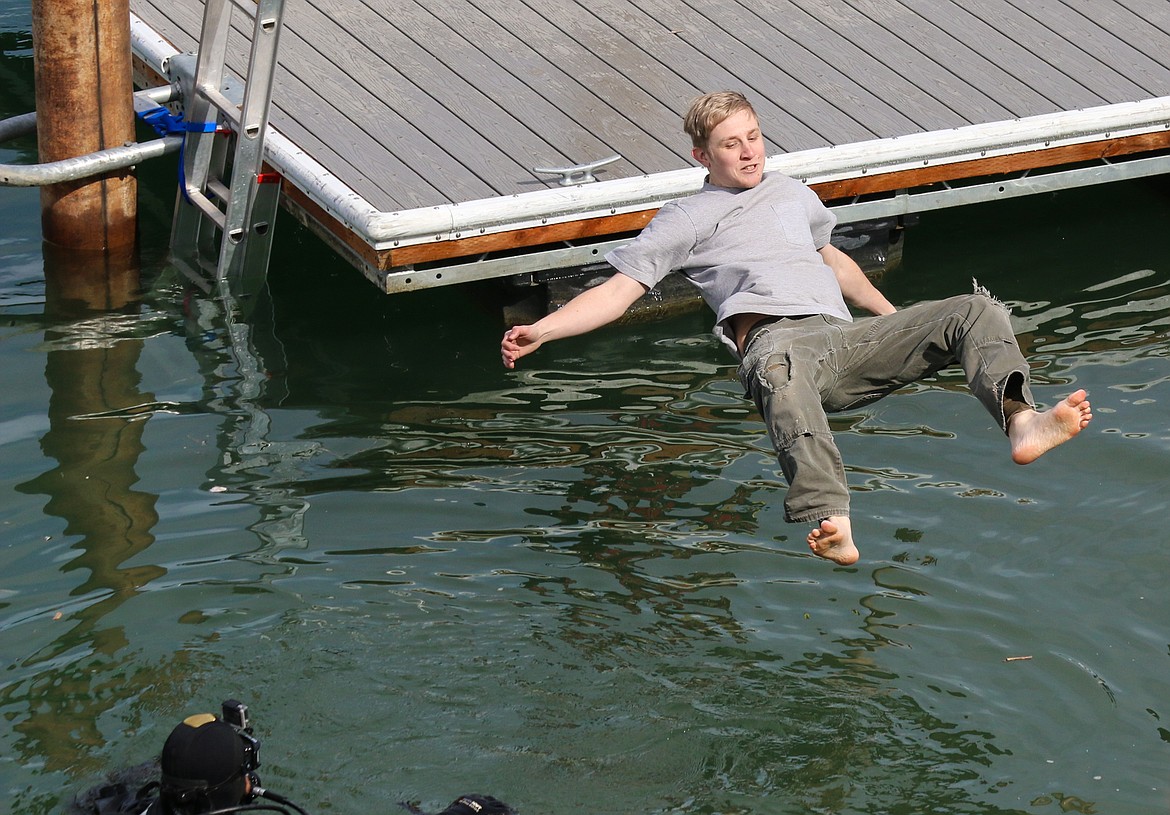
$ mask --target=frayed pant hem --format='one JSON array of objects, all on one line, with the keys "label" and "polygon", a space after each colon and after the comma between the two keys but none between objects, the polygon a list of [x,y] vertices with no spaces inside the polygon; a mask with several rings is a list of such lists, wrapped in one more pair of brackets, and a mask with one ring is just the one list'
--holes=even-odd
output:
[{"label": "frayed pant hem", "polygon": [[817,524],[821,521],[833,516],[842,517],[849,517],[849,509],[829,508],[831,509],[820,510],[793,515],[786,513],[785,518],[786,522],[791,523],[812,523]]}]

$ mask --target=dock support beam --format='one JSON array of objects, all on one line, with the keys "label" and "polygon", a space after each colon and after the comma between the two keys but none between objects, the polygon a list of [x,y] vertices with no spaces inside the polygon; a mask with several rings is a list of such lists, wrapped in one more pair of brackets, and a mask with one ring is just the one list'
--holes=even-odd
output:
[{"label": "dock support beam", "polygon": [[[32,0],[34,53],[39,160],[43,163],[85,155],[103,149],[135,142],[130,36],[129,0]],[[137,187],[132,168],[89,179],[44,186],[41,195],[43,237],[46,241],[68,249],[105,251],[123,250],[134,245],[136,239]]]}]

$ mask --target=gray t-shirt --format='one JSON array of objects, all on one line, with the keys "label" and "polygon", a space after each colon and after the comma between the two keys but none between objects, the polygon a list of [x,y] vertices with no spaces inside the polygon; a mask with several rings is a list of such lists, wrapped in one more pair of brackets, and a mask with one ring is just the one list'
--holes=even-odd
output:
[{"label": "gray t-shirt", "polygon": [[678,271],[695,284],[716,315],[715,335],[739,357],[727,319],[740,312],[779,316],[826,314],[852,320],[833,271],[817,252],[828,244],[836,219],[809,187],[779,173],[768,173],[754,189],[729,189],[706,183],[697,194],[665,204],[633,242],[607,253],[606,260],[618,271],[652,289],[671,271]]}]

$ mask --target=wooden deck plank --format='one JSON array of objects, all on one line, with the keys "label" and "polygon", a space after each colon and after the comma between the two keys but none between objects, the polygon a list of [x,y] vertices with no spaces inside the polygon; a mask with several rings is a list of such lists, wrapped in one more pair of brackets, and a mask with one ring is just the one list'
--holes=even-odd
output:
[{"label": "wooden deck plank", "polygon": [[[286,13],[286,30],[282,33],[280,63],[273,98],[272,124],[292,139],[327,142],[334,159],[324,164],[379,209],[390,210],[427,206],[444,201],[473,200],[515,191],[521,182],[544,188],[545,182],[515,162],[499,161],[500,151],[482,166],[493,169],[498,186],[493,186],[474,171],[459,163],[430,135],[386,104],[386,99],[417,99],[423,94],[399,72],[383,65],[373,70],[367,61],[370,50],[309,2],[289,3]],[[177,4],[163,12],[177,22],[186,37],[201,25],[202,9],[190,4]],[[242,75],[246,61],[248,39],[244,33],[234,33],[229,42],[229,65]],[[480,144],[472,130],[438,131],[440,138],[463,146]],[[247,19],[232,22],[237,32],[247,31]],[[453,125],[459,118],[449,114],[444,124]],[[341,160],[341,155],[355,155],[354,162]],[[376,161],[362,160],[375,155]],[[313,140],[313,131],[322,137]],[[511,170],[506,178],[499,174]]]},{"label": "wooden deck plank", "polygon": [[1092,90],[1037,55],[1016,39],[1005,35],[980,16],[949,0],[896,0],[985,56],[1001,68],[1012,79],[1002,87],[1001,96],[1010,99],[1005,105],[1016,109],[1023,101],[1013,99],[1017,89],[1025,86],[1048,100],[1047,107],[1029,109],[1023,116],[1090,107],[1108,103],[1108,98]]},{"label": "wooden deck plank", "polygon": [[[600,19],[615,27],[621,27],[630,40],[665,67],[662,79],[670,84],[671,90],[663,94],[678,100],[678,108],[673,121],[677,124],[691,98],[709,90],[726,89],[747,91],[769,130],[767,135],[771,144],[781,149],[790,150],[831,144],[829,134],[816,131],[790,112],[790,108],[804,108],[818,101],[811,91],[782,72],[775,72],[766,77],[735,77],[692,42],[688,17],[682,17],[680,28],[680,15],[672,13],[660,17],[651,15],[645,8],[636,8],[624,0],[589,0],[589,9]],[[833,108],[828,114],[841,116],[839,125],[851,132],[863,133],[855,121]],[[788,101],[781,107],[758,89],[766,84],[772,93]]]},{"label": "wooden deck plank", "polygon": [[[284,80],[285,98],[294,97],[297,103],[287,107],[288,102],[274,103],[273,124],[291,141],[340,178],[372,205],[385,212],[425,206],[447,192],[435,188],[409,165],[403,163],[370,134],[350,120],[338,115],[331,106],[336,100],[322,95],[329,87],[307,85],[297,76],[290,74]],[[375,173],[363,157],[378,156]]]},{"label": "wooden deck plank", "polygon": [[1091,90],[1104,100],[1128,100],[1147,97],[1146,92],[1109,65],[1098,60],[1030,15],[1022,11],[1006,0],[950,0],[994,27],[1000,34],[1013,40],[1083,86]]},{"label": "wooden deck plank", "polygon": [[[373,205],[386,211],[430,205],[447,193],[435,188],[409,165],[402,162],[383,144],[336,106],[353,93],[352,83],[324,66],[316,48],[305,41],[293,26],[282,34],[280,63],[270,119],[274,127],[338,176]],[[159,33],[171,39],[177,47],[197,48],[196,34],[202,23],[202,7],[175,3],[162,10],[153,4],[143,4],[139,11],[164,21],[159,24]],[[243,73],[247,50],[246,20],[233,21],[234,31],[229,40],[229,64],[238,75]],[[474,189],[476,195],[491,194],[485,186]],[[367,106],[371,101],[363,97],[353,105]],[[378,156],[377,162],[366,163],[363,157]],[[297,69],[296,73],[287,69],[290,64]]]},{"label": "wooden deck plank", "polygon": [[[931,86],[931,91],[960,96],[965,88],[991,103],[973,101],[960,109],[973,124],[1023,116],[1033,112],[1052,110],[1052,103],[1036,90],[1020,84],[997,64],[956,35],[900,3],[887,0],[844,0],[859,12],[866,15],[885,31],[885,36],[877,35],[870,39],[873,49],[884,49],[888,40],[896,38],[913,50],[918,50],[942,66],[944,72],[936,75],[937,84]],[[1013,88],[1012,92],[1004,93],[1007,88]]]},{"label": "wooden deck plank", "polygon": [[1163,33],[1170,35],[1170,4],[1159,0],[1117,0],[1118,5],[1123,6],[1135,15]]},{"label": "wooden deck plank", "polygon": [[942,61],[933,58],[919,47],[910,45],[893,31],[845,0],[765,0],[762,5],[773,19],[783,19],[785,32],[802,42],[815,44],[820,52],[833,55],[832,61],[845,73],[883,99],[899,101],[898,108],[923,130],[943,129],[978,122],[999,120],[1008,116],[1008,111],[992,97],[965,82]]},{"label": "wooden deck plank", "polygon": [[[290,75],[295,76],[303,84],[295,86],[282,79],[279,95],[274,95],[274,103],[284,115],[314,116],[319,123],[330,123],[329,141],[337,152],[355,155],[363,167],[360,177],[371,181],[401,207],[423,206],[434,202],[436,196],[449,200],[465,200],[493,196],[497,190],[476,173],[450,160],[439,142],[378,99],[378,90],[389,78],[385,75],[371,77],[371,88],[365,88],[349,79],[348,71],[361,71],[363,62],[353,59],[353,50],[321,52],[290,30],[285,32],[290,47],[281,61]],[[306,97],[293,96],[296,87],[313,88],[317,93]],[[327,100],[325,110],[313,113],[319,99]],[[343,176],[352,187],[357,179],[351,172]],[[286,121],[283,117],[272,119],[278,130]],[[318,34],[315,43],[319,45],[330,41]],[[363,158],[377,156],[377,161],[363,162]],[[420,181],[410,184],[408,173]],[[336,61],[327,57],[324,53],[334,53]]]},{"label": "wooden deck plank", "polygon": [[[678,143],[679,128],[671,128],[670,118],[689,100],[706,90],[681,78],[677,70],[677,56],[681,47],[676,32],[643,15],[627,3],[610,4],[586,0],[574,0],[557,7],[554,12],[545,12],[545,16],[556,24],[572,39],[587,44],[624,82],[634,78],[659,105],[639,112],[638,122],[649,116],[666,116],[667,122],[659,121],[668,143]],[[612,12],[617,5],[626,6],[616,15]],[[681,155],[686,159],[688,151],[684,150]],[[632,21],[631,14],[638,16]]]},{"label": "wooden deck plank", "polygon": [[[698,94],[698,90],[680,81],[671,69],[627,37],[624,27],[612,25],[592,9],[593,3],[579,1],[560,3],[551,13],[546,4],[530,3],[529,7],[559,33],[557,48],[561,55],[570,56],[577,43],[584,46],[590,57],[587,61],[576,57],[572,63],[581,67],[577,78],[626,119],[621,137],[628,145],[630,129],[635,128],[664,146],[672,155],[670,167],[690,162],[689,147],[676,124],[680,105]],[[512,3],[499,3],[497,7],[506,7]]]},{"label": "wooden deck plank", "polygon": [[[484,46],[516,66],[518,74],[529,78],[539,93],[582,128],[591,131],[641,172],[661,172],[684,164],[679,142],[668,127],[674,113],[635,83],[628,82],[594,53],[604,40],[620,37],[613,29],[596,22],[590,30],[579,27],[577,40],[558,26],[571,24],[574,5],[570,1],[557,7],[567,20],[556,23],[536,8],[511,0],[475,0],[466,11],[456,14],[449,7],[444,20],[466,32],[479,30]],[[435,0],[425,0],[428,7],[451,5]],[[573,160],[605,158],[601,156],[577,156]]]},{"label": "wooden deck plank", "polygon": [[[471,14],[444,13],[445,22],[464,31],[479,32],[493,57],[516,68],[515,73],[578,127],[595,133],[607,146],[610,152],[622,155],[639,172],[660,172],[686,165],[685,149],[678,139],[672,139],[668,122],[674,113],[640,83],[630,83],[629,78],[610,66],[594,52],[605,52],[604,41],[621,41],[621,33],[607,29],[586,31],[582,42],[573,39],[537,9],[512,3],[477,2]],[[574,164],[605,157],[585,149],[572,156]],[[654,77],[661,67],[650,65],[638,71],[640,76]],[[419,0],[429,5],[444,5],[440,0]]]},{"label": "wooden deck plank", "polygon": [[[726,88],[744,89],[754,98],[767,98],[773,106],[787,111],[827,143],[864,140],[898,130],[913,131],[914,123],[847,78],[815,54],[766,23],[759,16],[742,9],[720,6],[717,11],[729,14],[717,23],[709,17],[717,12],[709,7],[669,0],[644,0],[638,7],[663,24],[675,26],[681,40],[695,52],[709,56],[726,82],[702,87],[704,91]],[[787,139],[771,124],[765,111],[760,112],[772,143],[790,151],[812,145]],[[676,55],[674,64],[687,61],[688,51]],[[735,35],[720,26],[733,28]]]},{"label": "wooden deck plank", "polygon": [[[457,112],[441,104],[437,96],[466,90],[465,83],[449,70],[440,70],[428,59],[421,59],[415,44],[373,14],[364,4],[332,0],[298,3],[291,21],[304,36],[304,50],[298,49],[297,63],[285,62],[290,70],[304,70],[311,76],[321,73],[316,82],[328,82],[335,107],[351,114],[401,161],[417,168],[417,172],[438,189],[450,186],[451,201],[510,193],[521,183],[537,181],[533,174],[468,122],[477,116],[475,99]],[[501,120],[498,129],[501,136],[527,140],[532,133],[525,129],[507,129]],[[450,92],[444,88],[446,82],[460,85]],[[392,55],[393,63],[387,62],[380,54]],[[354,46],[360,32],[360,46]]]},{"label": "wooden deck plank", "polygon": [[[534,87],[543,85],[539,77],[521,77],[505,59],[505,55],[497,52],[485,41],[482,30],[465,29],[460,33],[418,2],[401,2],[396,6],[391,22],[407,36],[462,76],[482,99],[507,101],[507,109],[498,109],[483,125],[490,130],[494,127],[495,117],[508,117],[537,133],[549,146],[548,151],[528,152],[520,157],[527,166],[562,166],[600,159],[617,152],[620,145],[609,144],[586,124],[574,120]],[[625,172],[646,171],[628,163]],[[449,104],[463,104],[463,100],[456,96]]]},{"label": "wooden deck plank", "polygon": [[[737,5],[714,5],[696,0],[684,0],[693,15],[704,18],[703,31],[720,62],[734,75],[767,79],[778,71],[783,71],[808,88],[822,102],[811,107],[808,113],[817,130],[828,129],[829,123],[820,115],[829,102],[855,121],[870,137],[884,137],[914,132],[921,129],[916,122],[888,101],[882,99],[836,67],[836,55],[822,51],[824,44],[819,41],[803,42],[791,36],[779,22]],[[665,2],[665,0],[650,0],[644,7]],[[835,133],[830,133],[830,142],[842,138]]]},{"label": "wooden deck plank", "polygon": [[[553,180],[533,173],[532,167],[561,165],[578,160],[551,143],[545,131],[546,119],[526,117],[516,109],[516,99],[491,88],[480,88],[466,77],[479,76],[482,83],[481,67],[487,60],[481,51],[463,49],[472,61],[461,65],[448,65],[458,43],[470,43],[450,29],[442,32],[434,26],[416,32],[423,40],[442,45],[444,61],[367,4],[345,0],[316,0],[317,4],[350,31],[359,32],[373,54],[386,54],[384,66],[375,69],[392,76],[388,86],[377,94],[406,118],[424,122],[449,158],[484,178],[498,194],[545,186]],[[677,164],[678,155],[639,139],[630,152],[635,171],[653,171]],[[578,125],[570,131],[561,131],[573,142],[565,146],[579,156],[585,151],[578,145],[589,143],[587,127]],[[611,153],[594,139],[588,158],[594,161]],[[394,19],[402,19],[401,7],[395,9]]]},{"label": "wooden deck plank", "polygon": [[195,51],[197,47],[203,11],[202,3],[197,6],[190,4],[176,3],[172,6],[161,0],[133,0],[132,9],[149,24],[158,34],[166,39],[181,51]]},{"label": "wooden deck plank", "polygon": [[[1108,0],[1099,0],[1091,4],[1058,0],[1012,0],[1013,4],[1070,42],[1075,42],[1079,48],[1103,64],[1120,63],[1126,65],[1125,78],[1140,88],[1142,93],[1131,98],[1135,99],[1158,94],[1158,89],[1170,87],[1170,69],[1146,54],[1166,54],[1170,41],[1165,36],[1156,41],[1150,37],[1151,31],[1130,14],[1121,15],[1123,9]],[[1145,39],[1147,49],[1144,53],[1132,44]],[[1101,23],[1108,19],[1112,25],[1109,31]],[[1124,31],[1127,35],[1123,38],[1112,32]]]}]

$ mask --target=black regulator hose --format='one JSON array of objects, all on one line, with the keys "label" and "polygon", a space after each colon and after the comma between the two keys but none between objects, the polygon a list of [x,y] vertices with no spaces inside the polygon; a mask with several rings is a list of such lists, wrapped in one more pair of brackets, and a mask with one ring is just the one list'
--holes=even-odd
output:
[{"label": "black regulator hose", "polygon": [[265,788],[257,787],[253,792],[259,796],[274,801],[279,804],[290,807],[295,810],[300,815],[309,815],[306,811],[298,805],[282,796]]}]

